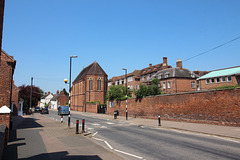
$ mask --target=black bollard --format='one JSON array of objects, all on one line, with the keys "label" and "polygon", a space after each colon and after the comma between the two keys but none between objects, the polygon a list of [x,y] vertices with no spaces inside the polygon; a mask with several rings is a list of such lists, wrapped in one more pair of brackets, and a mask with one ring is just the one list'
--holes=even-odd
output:
[{"label": "black bollard", "polygon": [[158,119],[158,126],[161,126],[161,116],[159,114]]},{"label": "black bollard", "polygon": [[85,129],[84,131],[85,125],[85,119],[83,119],[82,122],[82,133],[85,133]]},{"label": "black bollard", "polygon": [[68,128],[70,128],[70,115],[69,113],[68,120]]},{"label": "black bollard", "polygon": [[76,133],[74,134],[79,134],[79,120],[76,120]]}]

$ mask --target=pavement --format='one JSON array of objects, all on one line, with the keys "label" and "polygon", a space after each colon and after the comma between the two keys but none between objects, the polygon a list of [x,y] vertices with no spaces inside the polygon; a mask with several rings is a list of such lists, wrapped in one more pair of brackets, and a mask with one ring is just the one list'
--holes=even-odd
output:
[{"label": "pavement", "polygon": [[[60,159],[75,159],[98,160],[104,159],[109,160],[122,160],[123,158],[107,149],[97,144],[90,138],[81,134],[75,134],[75,126],[68,128],[66,122],[60,123],[40,114],[35,114],[33,115],[28,115],[12,117],[13,119],[13,130],[10,131],[10,139],[2,159],[6,160],[9,159],[13,160],[18,159],[42,160],[43,159],[51,160]],[[233,140],[240,141],[240,127],[222,126],[217,125],[170,121],[161,120],[161,126],[159,126],[158,120],[137,118],[128,117],[128,122],[133,125],[152,127],[179,131],[184,132],[191,132],[195,133],[221,137]],[[114,119],[113,115],[99,114],[71,111],[71,113],[92,117],[115,120]],[[117,121],[126,121],[126,117],[118,116]]]},{"label": "pavement", "polygon": [[61,123],[48,118],[44,115],[38,114],[28,115],[12,117],[13,119],[13,129],[10,134],[10,140],[7,147],[4,152],[2,159],[5,160],[14,160],[19,159],[26,160],[58,160],[73,159],[96,160],[100,160],[104,159],[108,160],[123,160],[123,158],[107,149],[93,142],[90,138],[86,137],[82,134],[75,134],[75,129],[73,126],[69,128],[67,127],[66,123]]}]

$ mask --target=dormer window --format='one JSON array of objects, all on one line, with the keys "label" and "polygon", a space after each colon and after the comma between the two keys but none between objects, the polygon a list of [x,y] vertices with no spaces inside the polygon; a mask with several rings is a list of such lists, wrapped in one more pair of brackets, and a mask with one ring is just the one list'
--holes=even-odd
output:
[{"label": "dormer window", "polygon": [[194,78],[195,78],[195,74],[192,72],[191,73],[191,77]]},{"label": "dormer window", "polygon": [[165,78],[168,78],[170,73],[168,72],[167,71],[164,75]]}]

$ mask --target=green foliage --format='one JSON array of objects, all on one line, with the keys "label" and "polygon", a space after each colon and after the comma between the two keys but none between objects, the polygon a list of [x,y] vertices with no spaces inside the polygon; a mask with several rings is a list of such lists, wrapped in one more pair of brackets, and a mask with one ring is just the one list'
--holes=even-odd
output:
[{"label": "green foliage", "polygon": [[219,90],[217,89],[234,89],[238,87],[240,87],[239,83],[238,85],[232,86],[223,86],[215,88],[215,89]]},{"label": "green foliage", "polygon": [[65,88],[61,91],[64,91],[64,94],[67,96],[69,96],[69,94],[66,90]]},{"label": "green foliage", "polygon": [[[126,88],[122,85],[114,85],[110,87],[107,93],[108,99],[111,100],[122,100],[126,99]],[[132,91],[129,89],[127,89],[127,97],[132,97],[132,93],[131,95]]]},{"label": "green foliage", "polygon": [[46,108],[48,108],[50,103],[49,101],[49,103],[45,103],[44,106]]},{"label": "green foliage", "polygon": [[140,84],[140,86],[138,90],[136,91],[135,92],[136,97],[139,98],[140,98],[153,95],[157,95],[162,94],[162,91],[160,86],[159,85],[159,81],[161,80],[157,79],[153,79],[152,81],[152,85],[147,86],[145,85]]},{"label": "green foliage", "polygon": [[99,103],[100,105],[100,101],[89,101],[86,103],[91,103],[95,104]]}]

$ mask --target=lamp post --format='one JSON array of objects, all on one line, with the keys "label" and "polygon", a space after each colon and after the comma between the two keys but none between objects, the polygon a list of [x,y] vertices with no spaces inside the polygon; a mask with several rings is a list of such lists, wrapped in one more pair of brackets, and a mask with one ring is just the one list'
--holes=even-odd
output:
[{"label": "lamp post", "polygon": [[121,70],[125,70],[125,77],[126,81],[125,85],[126,89],[126,120],[128,120],[128,116],[127,107],[127,70],[128,69],[124,68]]},{"label": "lamp post", "polygon": [[[75,56],[70,56],[70,70],[69,83],[68,82],[69,86],[69,101],[68,106],[69,104],[69,109],[68,124],[69,129],[70,127],[70,112],[71,108],[70,110],[71,104],[70,106],[71,98],[71,92],[70,94],[71,88],[71,70],[72,62],[72,58],[77,58],[77,56],[73,55]],[[64,81],[67,85],[68,80],[66,79],[64,79]]]}]

